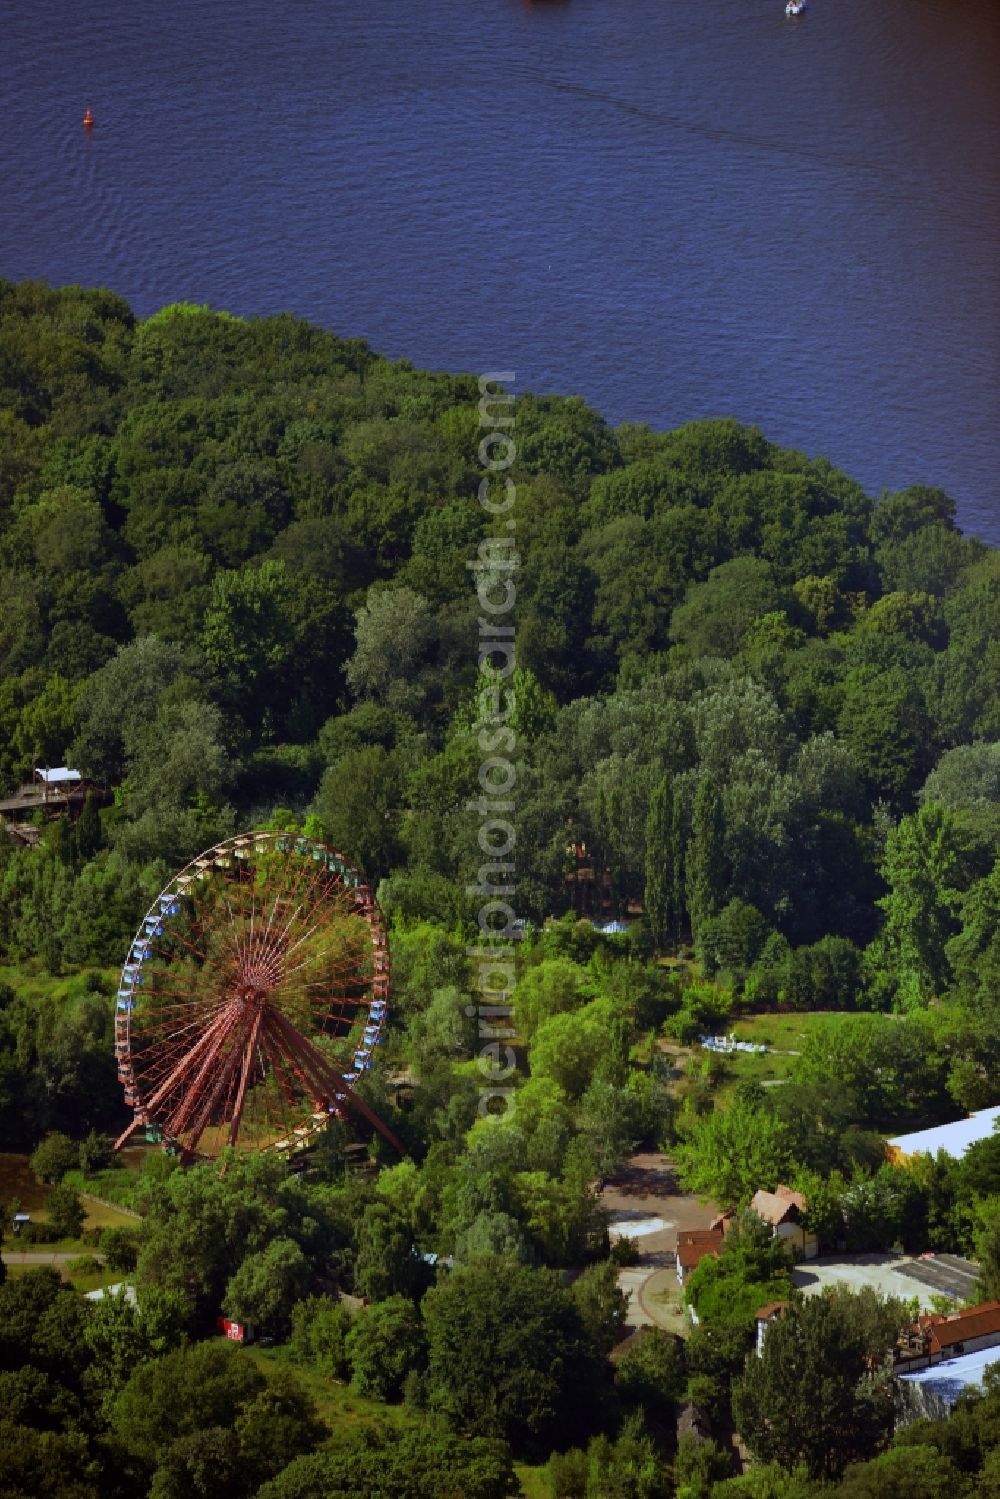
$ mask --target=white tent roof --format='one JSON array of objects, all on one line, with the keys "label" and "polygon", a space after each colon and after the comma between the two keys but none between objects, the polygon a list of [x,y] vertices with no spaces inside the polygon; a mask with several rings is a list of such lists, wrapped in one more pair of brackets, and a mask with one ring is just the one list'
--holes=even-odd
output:
[{"label": "white tent roof", "polygon": [[934,1364],[928,1367],[901,1375],[900,1379],[908,1384],[929,1387],[938,1398],[949,1405],[953,1404],[964,1389],[981,1383],[986,1369],[1000,1359],[1000,1348],[992,1347]]},{"label": "white tent roof", "polygon": [[972,1144],[993,1134],[996,1121],[1000,1118],[1000,1106],[978,1111],[962,1120],[890,1139],[888,1143],[904,1155],[912,1155],[921,1153],[935,1155],[941,1150],[955,1159],[961,1159]]},{"label": "white tent roof", "polygon": [[49,769],[37,769],[36,774],[43,782],[49,785],[70,782],[77,782],[82,779],[80,771],[64,767],[58,767]]}]

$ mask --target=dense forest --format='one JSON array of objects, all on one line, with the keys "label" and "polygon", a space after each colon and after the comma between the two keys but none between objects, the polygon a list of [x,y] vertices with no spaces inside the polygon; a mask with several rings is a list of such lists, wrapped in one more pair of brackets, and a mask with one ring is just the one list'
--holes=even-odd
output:
[{"label": "dense forest", "polygon": [[[95,789],[78,817],[39,818],[37,841],[0,838],[0,1133],[6,1149],[28,1151],[72,1224],[76,1189],[90,1181],[143,1215],[136,1230],[111,1230],[104,1251],[137,1281],[138,1302],[87,1303],[44,1270],[0,1285],[0,1368],[8,1494],[492,1499],[521,1492],[526,1462],[552,1499],[1000,1494],[994,1388],[946,1421],[892,1430],[891,1401],[875,1373],[900,1308],[810,1298],[769,1335],[838,1358],[837,1424],[811,1431],[809,1409],[776,1404],[780,1359],[747,1360],[757,1305],[791,1291],[786,1258],[749,1218],[692,1284],[702,1321],[685,1343],[651,1331],[610,1364],[625,1312],[598,1187],[640,1143],[671,1150],[685,1188],[741,1211],[757,1188],[788,1181],[808,1198],[811,1228],[850,1249],[943,1249],[977,1256],[983,1296],[1000,1294],[1000,1153],[991,1142],[907,1171],[885,1164],[884,1136],[1000,1102],[1000,552],[960,533],[948,494],[922,485],[873,499],[845,474],[728,420],[611,428],[579,399],[516,393],[511,525],[482,505],[480,381],[418,370],[287,316],[247,321],[180,303],[142,322],[111,292],[0,284],[0,796],[49,765],[75,767]],[[367,870],[392,927],[393,1025],[364,1092],[406,1143],[402,1162],[372,1141],[370,1174],[344,1167],[351,1126],[330,1127],[303,1174],[274,1159],[187,1168],[152,1152],[139,1172],[109,1166],[104,1142],[126,1123],[112,1051],[114,974],[141,914],[174,869],[220,838],[261,825],[319,835]],[[480,1119],[471,941],[482,891],[480,712],[492,689],[470,563],[514,533],[516,668],[506,681],[517,843],[510,878],[519,917],[516,1107],[501,1120]],[[712,1057],[672,1081],[661,1039],[683,1046],[745,1014],[827,1014],[778,1089],[735,1079]],[[412,1416],[394,1439],[323,1425],[294,1365]],[[674,1442],[673,1404],[686,1396],[740,1429],[758,1465],[737,1479],[721,1445]],[[280,1345],[270,1363],[202,1339],[220,1309],[267,1327]]]}]

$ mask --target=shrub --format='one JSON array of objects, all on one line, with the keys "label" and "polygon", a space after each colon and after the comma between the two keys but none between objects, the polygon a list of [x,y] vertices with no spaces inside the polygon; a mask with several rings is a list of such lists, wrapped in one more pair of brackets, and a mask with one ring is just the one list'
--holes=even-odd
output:
[{"label": "shrub", "polygon": [[610,1246],[609,1257],[613,1263],[620,1267],[628,1267],[638,1265],[642,1256],[639,1246],[634,1238],[623,1236],[614,1241]]},{"label": "shrub", "polygon": [[49,1221],[56,1233],[57,1237],[78,1238],[82,1232],[84,1221],[84,1211],[79,1195],[70,1184],[62,1184],[55,1187],[50,1194],[47,1203]]},{"label": "shrub", "polygon": [[18,1238],[21,1244],[39,1244],[54,1243],[63,1236],[51,1223],[43,1222],[30,1222],[22,1226]]},{"label": "shrub", "polygon": [[350,1363],[347,1355],[346,1338],[354,1320],[344,1304],[329,1296],[309,1296],[295,1305],[292,1312],[291,1353],[296,1362],[309,1365],[324,1375],[340,1380],[346,1379],[350,1372]]},{"label": "shrub", "polygon": [[48,1184],[55,1184],[61,1182],[66,1173],[79,1165],[79,1146],[63,1133],[55,1131],[48,1133],[33,1152],[30,1158],[31,1170],[39,1181]]},{"label": "shrub", "polygon": [[117,1271],[129,1272],[135,1269],[137,1261],[139,1237],[137,1229],[118,1227],[108,1227],[103,1230],[100,1237],[100,1245],[109,1267]]},{"label": "shrub", "polygon": [[92,1255],[80,1255],[67,1262],[67,1269],[71,1274],[84,1275],[100,1273],[104,1267],[101,1261]]},{"label": "shrub", "polygon": [[351,1387],[361,1394],[387,1401],[396,1401],[402,1396],[405,1382],[411,1371],[422,1367],[426,1356],[425,1338],[418,1314],[412,1302],[406,1296],[396,1295],[361,1311],[348,1332],[345,1343],[352,1370]]},{"label": "shrub", "polygon": [[651,1411],[659,1409],[662,1405],[679,1399],[685,1384],[685,1367],[682,1341],[658,1329],[651,1328],[643,1331],[632,1341],[617,1365],[616,1381],[620,1390],[630,1401]]}]

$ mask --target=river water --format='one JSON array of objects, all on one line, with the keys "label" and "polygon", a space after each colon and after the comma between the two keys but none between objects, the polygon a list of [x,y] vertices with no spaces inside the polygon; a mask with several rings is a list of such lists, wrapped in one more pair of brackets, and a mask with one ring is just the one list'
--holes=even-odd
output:
[{"label": "river water", "polygon": [[[815,0],[803,18],[788,21],[778,0],[292,0],[233,4],[110,0],[100,6],[8,0],[0,40],[0,275],[113,286],[143,314],[182,297],[249,315],[289,310],[422,366],[455,370],[516,369],[519,388],[579,393],[610,418],[666,425],[722,413],[758,423],[770,438],[830,457],[874,492],[914,482],[939,483],[957,499],[962,526],[1000,545],[1000,242],[1000,9],[993,0]],[[88,104],[98,123],[88,136],[79,123]]]}]

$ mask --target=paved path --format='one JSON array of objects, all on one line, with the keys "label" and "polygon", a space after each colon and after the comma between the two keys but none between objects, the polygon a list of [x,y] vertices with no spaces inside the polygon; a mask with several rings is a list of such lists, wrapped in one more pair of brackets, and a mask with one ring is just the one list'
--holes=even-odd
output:
[{"label": "paved path", "polygon": [[674,1264],[678,1230],[708,1227],[718,1210],[712,1203],[704,1204],[696,1197],[681,1192],[670,1158],[660,1152],[639,1152],[606,1184],[600,1201],[610,1214],[610,1234],[633,1238],[639,1252],[639,1264],[621,1269],[618,1286],[631,1295],[626,1325],[631,1329],[659,1324],[676,1331],[676,1319],[667,1308],[657,1308],[655,1297],[675,1273]]},{"label": "paved path", "polygon": [[4,1264],[17,1265],[53,1265],[66,1264],[82,1257],[98,1259],[103,1265],[103,1259],[100,1254],[86,1248],[73,1251],[3,1251],[2,1256]]}]

